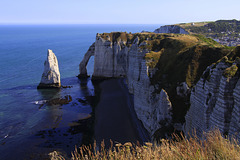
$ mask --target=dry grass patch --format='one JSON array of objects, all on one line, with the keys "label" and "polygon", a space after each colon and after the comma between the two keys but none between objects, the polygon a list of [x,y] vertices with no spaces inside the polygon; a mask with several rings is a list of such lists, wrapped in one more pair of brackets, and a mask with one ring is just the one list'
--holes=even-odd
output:
[{"label": "dry grass patch", "polygon": [[187,45],[185,46],[191,46],[196,44],[196,42],[197,44],[199,40],[195,37],[194,36],[184,35],[185,34],[174,37],[171,37],[171,39],[178,40],[183,42]]},{"label": "dry grass patch", "polygon": [[[108,160],[123,160],[127,159],[132,160],[151,160],[155,159],[164,160],[189,160],[194,160],[203,159],[201,160],[210,159],[216,160],[223,159],[240,159],[240,148],[237,141],[233,137],[232,139],[224,138],[218,130],[214,130],[204,134],[203,141],[195,136],[193,136],[187,139],[186,137],[182,136],[178,136],[174,135],[174,140],[168,140],[162,139],[159,146],[158,144],[146,143],[142,146],[138,145],[134,145],[129,142],[124,144],[117,144],[109,149],[105,149],[103,142],[100,150],[96,150],[96,145],[92,146],[83,146],[75,150],[72,154],[72,160]],[[62,159],[64,157],[54,154],[52,154],[56,157],[51,157],[51,159],[58,159],[59,156]]]}]

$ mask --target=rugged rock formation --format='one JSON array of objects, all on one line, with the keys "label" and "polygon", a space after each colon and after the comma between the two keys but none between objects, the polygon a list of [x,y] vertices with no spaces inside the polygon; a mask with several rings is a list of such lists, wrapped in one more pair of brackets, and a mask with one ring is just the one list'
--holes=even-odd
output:
[{"label": "rugged rock formation", "polygon": [[44,70],[42,76],[41,81],[37,88],[39,89],[48,88],[60,88],[61,86],[60,78],[60,74],[59,70],[58,63],[57,59],[55,55],[52,51],[53,50],[48,49],[47,58],[47,59],[44,63]]},{"label": "rugged rock formation", "polygon": [[173,25],[164,25],[166,26],[162,26],[154,31],[154,33],[170,33],[185,34],[190,34],[186,31],[184,31],[186,30],[180,27],[181,26]]},{"label": "rugged rock formation", "polygon": [[186,121],[184,129],[185,133],[191,133],[195,129],[198,136],[202,135],[203,131],[207,131],[214,128],[218,128],[222,133],[230,135],[237,135],[238,139],[240,139],[240,114],[239,110],[240,108],[239,102],[240,96],[240,91],[239,93],[240,83],[238,67],[240,63],[239,58],[234,61],[230,61],[227,57],[223,57],[221,61],[217,62],[217,64],[213,64],[207,68],[202,77],[198,82],[191,92],[191,96],[190,101],[191,105],[189,110],[186,116]]},{"label": "rugged rock formation", "polygon": [[[160,130],[168,125],[177,126],[181,125],[184,121],[184,117],[188,109],[190,88],[198,81],[206,68],[211,64],[226,55],[228,51],[217,44],[213,44],[210,42],[206,42],[193,35],[185,35],[145,33],[130,34],[117,32],[109,33],[97,34],[95,43],[94,62],[94,69],[93,78],[100,78],[119,77],[126,76],[128,84],[129,92],[134,94],[134,107],[137,115],[151,136],[154,135],[155,131]],[[84,63],[83,67],[86,66],[88,56],[86,56],[81,63]],[[80,71],[84,69],[80,67]]]},{"label": "rugged rock formation", "polygon": [[[143,123],[145,127],[152,136],[155,131],[161,127],[159,122],[165,120],[165,125],[171,123],[171,102],[169,101],[167,93],[163,90],[158,94],[154,93],[154,88],[151,84],[147,73],[150,72],[147,65],[144,59],[145,55],[148,51],[145,49],[140,49],[139,46],[145,46],[147,42],[142,42],[140,45],[140,38],[136,35],[129,34],[117,32],[118,33],[102,34],[97,34],[95,44],[94,62],[94,69],[93,78],[100,78],[121,77],[126,76],[128,81],[129,91],[134,94],[134,107],[138,117]],[[82,64],[88,60],[86,56],[81,63]],[[80,66],[80,73],[85,68]],[[88,52],[85,54],[89,54],[89,50]]]},{"label": "rugged rock formation", "polygon": [[[171,112],[172,106],[166,91],[162,89],[160,94],[154,93],[155,89],[153,85],[151,85],[150,79],[148,73],[152,74],[144,59],[147,51],[146,50],[142,50],[138,47],[144,45],[144,42],[138,46],[139,38],[136,38],[129,51],[128,56],[128,67],[127,78],[129,90],[130,93],[134,94],[134,106],[136,113],[138,117],[142,122],[145,128],[147,129],[151,136],[155,133],[155,131],[164,126],[160,125],[168,125],[172,121]],[[160,122],[164,121],[164,123]]]},{"label": "rugged rock formation", "polygon": [[124,39],[118,38],[118,36],[121,36],[121,33],[111,34],[103,38],[100,34],[97,34],[95,45],[94,71],[93,76],[94,77],[107,77],[105,78],[114,77],[121,77],[126,75],[127,60],[128,48],[126,45],[127,41]]},{"label": "rugged rock formation", "polygon": [[87,71],[86,67],[90,58],[92,57],[90,56],[94,56],[95,50],[95,43],[93,43],[89,48],[86,54],[85,54],[83,59],[79,65],[79,73],[80,73],[78,77],[87,77],[88,75],[87,76]]},{"label": "rugged rock formation", "polygon": [[62,98],[54,98],[47,101],[47,104],[50,105],[60,105],[69,104],[72,100],[72,99],[71,95],[67,95]]}]

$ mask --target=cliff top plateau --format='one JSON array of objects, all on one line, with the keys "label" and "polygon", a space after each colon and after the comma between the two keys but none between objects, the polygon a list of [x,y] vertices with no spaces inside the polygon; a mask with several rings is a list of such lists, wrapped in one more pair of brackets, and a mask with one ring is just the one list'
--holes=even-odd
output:
[{"label": "cliff top plateau", "polygon": [[232,50],[208,38],[201,35],[170,34],[143,33],[130,34],[123,32],[114,32],[110,33],[106,33],[98,34],[101,38],[107,41],[111,41],[113,43],[117,43],[121,41],[127,46],[130,47],[138,37],[138,43],[139,49],[144,50],[147,52],[145,56],[147,67],[158,69],[151,79],[152,83],[157,83],[163,79],[167,79],[168,83],[176,81],[186,81],[189,87],[193,86],[194,83],[199,79],[201,75],[208,65],[215,62],[227,54]]},{"label": "cliff top plateau", "polygon": [[181,27],[190,33],[195,33],[207,35],[213,35],[218,36],[221,34],[223,34],[229,32],[233,32],[234,35],[238,33],[240,33],[240,21],[233,19],[235,20],[218,20],[214,22],[213,21],[205,22],[184,23],[176,24],[176,25]]},{"label": "cliff top plateau", "polygon": [[191,34],[200,34],[213,39],[223,45],[230,46],[236,46],[240,44],[240,21],[234,19],[232,20],[220,20],[213,22],[212,21],[208,22],[201,22],[181,23],[179,24],[162,26],[154,31],[156,33],[172,33]]}]

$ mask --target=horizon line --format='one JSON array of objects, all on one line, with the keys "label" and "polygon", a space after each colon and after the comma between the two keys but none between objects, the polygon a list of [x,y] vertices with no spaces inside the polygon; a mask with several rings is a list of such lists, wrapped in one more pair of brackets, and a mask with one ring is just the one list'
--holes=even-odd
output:
[{"label": "horizon line", "polygon": [[160,23],[162,24],[158,23],[0,23],[0,25],[162,25],[167,23]]},{"label": "horizon line", "polygon": [[64,23],[60,22],[53,23],[49,22],[51,23],[43,22],[44,23],[36,22],[0,22],[0,25],[172,25],[184,23],[188,23],[205,22],[210,22],[208,21],[214,22],[220,20],[237,20],[239,21],[240,19],[216,19],[218,20],[213,20],[197,21],[180,22],[173,22],[165,23],[167,22],[157,23],[106,23],[108,22],[104,23],[90,23],[92,22],[88,23],[67,23],[69,22]]}]

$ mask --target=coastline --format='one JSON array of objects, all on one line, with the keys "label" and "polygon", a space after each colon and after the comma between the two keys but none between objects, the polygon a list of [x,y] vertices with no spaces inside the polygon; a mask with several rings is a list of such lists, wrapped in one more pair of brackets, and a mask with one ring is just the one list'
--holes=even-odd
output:
[{"label": "coastline", "polygon": [[[24,111],[26,117],[28,118],[27,122],[21,121],[22,122],[15,121],[8,124],[5,122],[6,126],[1,130],[0,147],[1,154],[0,159],[23,159],[49,159],[49,153],[55,150],[62,153],[66,157],[71,157],[71,153],[75,148],[75,146],[79,147],[83,144],[89,144],[93,135],[93,131],[89,125],[94,121],[92,116],[90,116],[92,111],[93,106],[96,102],[95,101],[94,87],[90,79],[81,80],[81,82],[77,77],[63,78],[63,84],[74,86],[71,88],[52,90],[53,89],[36,90],[37,84],[33,85],[21,86],[7,90],[6,91],[27,93],[33,96],[25,101],[21,102],[22,95],[19,97],[15,96],[16,104],[20,104],[23,106],[20,111]],[[67,104],[49,104],[40,101],[50,100],[55,98],[61,98],[70,94],[73,100]],[[12,152],[14,148],[18,148],[13,155]],[[28,117],[30,113],[32,116]]]},{"label": "coastline", "polygon": [[147,132],[145,132],[143,127],[137,117],[133,107],[133,97],[129,94],[125,84],[124,83],[124,79],[112,79],[103,81],[100,85],[101,91],[100,99],[95,110],[95,116],[94,137],[98,146],[104,139],[105,146],[110,147],[110,139],[114,143],[122,143],[131,142],[136,144],[138,142],[142,143],[148,140]]},{"label": "coastline", "polygon": [[124,91],[127,98],[128,106],[131,114],[132,120],[135,125],[133,126],[135,126],[142,141],[143,144],[143,142],[147,142],[151,141],[151,138],[148,132],[144,127],[144,126],[140,120],[138,118],[134,108],[134,95],[129,93],[128,87],[127,84],[126,79],[119,79],[119,85],[121,86],[123,91]]}]

